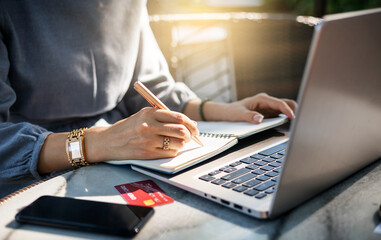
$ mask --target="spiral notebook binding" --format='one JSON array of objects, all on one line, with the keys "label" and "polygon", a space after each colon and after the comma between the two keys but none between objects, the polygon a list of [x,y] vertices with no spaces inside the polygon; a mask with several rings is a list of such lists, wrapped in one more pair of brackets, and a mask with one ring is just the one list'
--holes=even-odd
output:
[{"label": "spiral notebook binding", "polygon": [[202,137],[218,138],[228,138],[237,137],[233,134],[224,134],[208,133],[200,133],[199,135]]}]

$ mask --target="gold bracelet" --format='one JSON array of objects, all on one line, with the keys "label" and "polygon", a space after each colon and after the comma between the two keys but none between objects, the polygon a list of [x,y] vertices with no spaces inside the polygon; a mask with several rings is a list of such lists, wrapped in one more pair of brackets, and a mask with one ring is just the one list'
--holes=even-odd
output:
[{"label": "gold bracelet", "polygon": [[84,141],[84,133],[87,128],[79,128],[81,129],[76,129],[70,132],[66,141],[66,151],[69,163],[74,167],[80,167],[90,165],[86,160]]}]

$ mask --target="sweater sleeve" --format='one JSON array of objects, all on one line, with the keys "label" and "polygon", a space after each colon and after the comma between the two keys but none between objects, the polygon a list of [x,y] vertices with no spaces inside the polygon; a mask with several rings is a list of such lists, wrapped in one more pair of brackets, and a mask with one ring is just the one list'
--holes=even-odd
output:
[{"label": "sweater sleeve", "polygon": [[124,99],[129,112],[132,113],[139,111],[143,106],[150,106],[145,99],[138,94],[133,88],[133,83],[138,80],[144,83],[146,87],[150,89],[160,100],[168,106],[171,110],[181,112],[189,100],[197,98],[197,95],[192,91],[183,83],[174,81],[169,71],[167,63],[157,43],[149,25],[148,15],[145,11],[143,15],[139,47],[139,51],[133,77],[128,91]]},{"label": "sweater sleeve", "polygon": [[38,126],[27,123],[15,123],[4,122],[0,124],[0,135],[2,136],[0,139],[0,182],[8,182],[26,179],[40,179],[41,177],[37,171],[37,165],[41,148],[46,138],[51,132],[48,131]]},{"label": "sweater sleeve", "polygon": [[8,77],[10,67],[7,48],[4,42],[4,38],[0,30],[0,137],[0,182],[7,182],[16,181],[24,179],[37,179],[41,178],[37,171],[37,166],[40,150],[46,137],[51,133],[45,129],[38,126],[27,123],[17,123],[17,124],[9,122],[10,109],[16,100],[16,94],[11,85]]}]

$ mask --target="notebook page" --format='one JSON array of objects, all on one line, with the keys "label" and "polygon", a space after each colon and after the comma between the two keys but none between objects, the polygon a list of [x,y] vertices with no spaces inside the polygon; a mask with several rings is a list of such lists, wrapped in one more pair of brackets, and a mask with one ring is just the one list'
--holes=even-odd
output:
[{"label": "notebook page", "polygon": [[215,155],[235,144],[237,141],[236,137],[215,137],[199,136],[199,138],[205,146],[201,146],[193,141],[188,142],[183,149],[181,149],[179,153],[176,157],[172,158],[166,158],[154,160],[121,160],[107,161],[107,163],[115,164],[116,165],[133,164],[159,170],[166,172],[172,172],[177,171],[183,168],[194,164],[200,161]]},{"label": "notebook page", "polygon": [[199,139],[203,142],[204,146],[199,145],[193,141],[189,142],[185,148],[179,153],[179,155],[169,161],[165,161],[159,165],[165,168],[175,168],[183,166],[184,164],[188,165],[190,163],[197,161],[206,157],[207,156],[213,156],[216,151],[220,152],[226,149],[231,144],[227,144],[237,139],[234,137],[213,137],[199,136]]},{"label": "notebook page", "polygon": [[215,122],[198,122],[197,126],[200,132],[201,133],[224,134],[231,134],[236,136],[239,138],[243,138],[251,135],[258,132],[263,131],[270,128],[281,125],[287,121],[287,117],[285,115],[281,115],[278,117],[272,118],[268,118],[264,119],[262,123],[256,124],[245,122],[221,122],[223,121]]}]

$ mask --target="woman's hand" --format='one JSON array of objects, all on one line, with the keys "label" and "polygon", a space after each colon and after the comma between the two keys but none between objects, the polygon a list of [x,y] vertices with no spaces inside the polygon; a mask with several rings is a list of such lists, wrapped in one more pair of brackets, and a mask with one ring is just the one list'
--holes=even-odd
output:
[{"label": "woman's hand", "polygon": [[254,96],[243,99],[226,105],[226,108],[222,117],[227,121],[244,121],[254,123],[261,123],[263,118],[272,117],[276,117],[281,113],[285,114],[291,121],[294,117],[294,113],[296,106],[296,102],[292,100],[288,99],[281,99],[270,96],[265,93],[261,93]]},{"label": "woman's hand", "polygon": [[[291,121],[294,117],[294,112],[297,105],[295,101],[288,99],[281,99],[270,96],[264,93],[261,93],[254,96],[243,99],[242,100],[230,103],[206,102],[203,107],[203,112],[204,116],[207,121],[244,121],[254,123],[261,123],[264,117],[275,117],[282,113],[286,115]],[[196,120],[200,120],[199,109],[201,100],[190,100],[184,111],[185,114]]]},{"label": "woman's hand", "polygon": [[[153,159],[170,157],[174,157],[186,142],[190,141],[191,137],[199,134],[195,123],[183,114],[165,110],[160,110],[156,108],[144,108],[139,112],[108,127],[94,127],[86,130],[84,137],[86,157],[87,161],[92,163],[110,160],[131,159]],[[213,121],[245,121],[255,123],[261,123],[261,116],[268,117],[276,116],[280,113],[285,113],[290,119],[294,119],[294,111],[296,107],[295,101],[286,99],[278,99],[262,93],[231,103],[226,103],[208,102],[204,104],[204,113],[206,120]],[[69,166],[65,149],[65,143],[68,133],[54,133],[47,137],[40,152],[38,166],[38,172],[42,174],[64,169],[68,168]],[[184,113],[196,120],[200,119],[199,111],[200,101],[199,99],[190,100],[185,108]],[[163,150],[163,140],[164,136],[170,136],[170,150]]]},{"label": "woman's hand", "polygon": [[[171,157],[176,156],[179,150],[183,147],[185,143],[190,141],[192,136],[198,135],[198,131],[195,123],[182,113],[175,112],[153,108],[144,108],[137,113],[108,127],[102,128],[92,128],[87,130],[85,136],[85,144],[87,156],[89,162],[97,162],[107,160],[132,159],[153,159]],[[167,135],[170,139],[170,145],[168,150],[163,149],[163,137]]]}]

